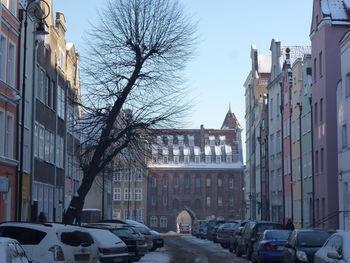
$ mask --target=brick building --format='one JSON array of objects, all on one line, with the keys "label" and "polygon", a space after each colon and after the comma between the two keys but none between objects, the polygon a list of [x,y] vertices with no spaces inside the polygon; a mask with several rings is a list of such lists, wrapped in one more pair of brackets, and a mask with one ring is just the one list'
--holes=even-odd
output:
[{"label": "brick building", "polygon": [[147,189],[147,225],[161,232],[176,230],[176,218],[184,210],[188,212],[192,219],[196,218],[201,219],[222,217],[227,220],[243,217],[243,168],[241,135],[242,129],[234,114],[229,109],[221,129],[206,129],[202,126],[198,129],[167,129],[157,130],[154,135],[151,153],[152,157],[148,164]]}]

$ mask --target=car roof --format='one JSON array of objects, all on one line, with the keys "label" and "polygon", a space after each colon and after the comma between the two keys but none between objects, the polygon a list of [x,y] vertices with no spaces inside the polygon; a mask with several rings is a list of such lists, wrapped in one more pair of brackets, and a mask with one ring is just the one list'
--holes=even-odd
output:
[{"label": "car roof", "polygon": [[5,222],[0,224],[0,227],[9,227],[7,226],[16,227],[25,227],[38,230],[44,230],[49,231],[50,229],[57,230],[83,230],[85,229],[81,227],[76,225],[69,225],[57,223],[44,223],[24,222]]},{"label": "car roof", "polygon": [[0,237],[0,244],[3,243],[11,243],[15,242],[16,243],[20,243],[16,240],[11,238],[5,237]]},{"label": "car roof", "polygon": [[88,224],[84,225],[84,227],[91,228],[100,228],[115,229],[131,227],[133,226],[124,225],[126,224],[110,223],[90,223],[92,224]]}]

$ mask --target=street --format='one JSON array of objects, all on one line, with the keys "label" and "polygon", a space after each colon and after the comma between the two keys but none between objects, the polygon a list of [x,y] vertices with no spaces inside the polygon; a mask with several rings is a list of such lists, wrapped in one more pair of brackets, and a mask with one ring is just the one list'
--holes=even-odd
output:
[{"label": "street", "polygon": [[219,244],[216,244],[210,241],[206,240],[199,239],[192,236],[164,236],[165,242],[165,247],[157,250],[156,252],[152,252],[148,254],[140,260],[140,263],[218,263],[216,262],[225,263],[246,263],[250,262],[243,258],[238,258],[227,250],[222,248]]}]

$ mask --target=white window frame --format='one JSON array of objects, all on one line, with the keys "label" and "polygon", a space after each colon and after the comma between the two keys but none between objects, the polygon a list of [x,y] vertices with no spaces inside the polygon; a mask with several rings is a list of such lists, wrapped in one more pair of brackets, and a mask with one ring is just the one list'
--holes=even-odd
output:
[{"label": "white window frame", "polygon": [[184,158],[184,163],[188,164],[190,159],[188,155],[185,155]]},{"label": "white window frame", "polygon": [[1,107],[0,109],[0,156],[4,156],[5,150],[5,112]]},{"label": "white window frame", "polygon": [[221,156],[216,156],[216,163],[219,164],[221,163]]},{"label": "white window frame", "polygon": [[160,227],[163,228],[167,228],[167,217],[165,216],[161,216],[160,219]]},{"label": "white window frame", "polygon": [[122,168],[117,168],[115,173],[114,180],[116,182],[121,182],[123,179],[123,172]]},{"label": "white window frame", "polygon": [[174,157],[174,163],[177,164],[179,163],[179,157],[180,156],[176,155]]},{"label": "white window frame", "polygon": [[195,163],[200,163],[200,157],[201,156],[197,155],[195,157]]},{"label": "white window frame", "polygon": [[[6,112],[6,116],[5,131],[5,156],[12,159],[14,158],[14,122],[15,124],[14,116],[12,113],[8,112]],[[10,126],[8,122],[10,117]]]},{"label": "white window frame", "polygon": [[158,227],[158,217],[156,216],[151,216],[150,219],[150,227]]},{"label": "white window frame", "polygon": [[136,168],[136,176],[135,180],[138,182],[142,182],[143,178],[143,172],[142,168]]},{"label": "white window frame", "polygon": [[142,188],[136,188],[135,191],[135,201],[142,201]]},{"label": "white window frame", "polygon": [[232,156],[226,156],[226,162],[228,163],[232,163]]},{"label": "white window frame", "polygon": [[[7,53],[8,51],[7,62],[7,83],[12,87],[16,86],[15,85],[16,77],[16,71],[15,73],[16,67],[16,45],[13,41],[9,40],[8,39]],[[13,49],[10,48],[12,47]],[[13,55],[12,53],[13,51]]]},{"label": "white window frame", "polygon": [[121,188],[113,188],[113,201],[121,201]]},{"label": "white window frame", "polygon": [[7,71],[6,67],[7,55],[7,39],[6,35],[2,34],[0,34],[0,79],[5,82],[6,80],[6,75]]},{"label": "white window frame", "polygon": [[206,163],[211,163],[211,155],[206,155],[205,159]]},{"label": "white window frame", "polygon": [[124,191],[124,201],[132,201],[132,189],[125,188]]}]

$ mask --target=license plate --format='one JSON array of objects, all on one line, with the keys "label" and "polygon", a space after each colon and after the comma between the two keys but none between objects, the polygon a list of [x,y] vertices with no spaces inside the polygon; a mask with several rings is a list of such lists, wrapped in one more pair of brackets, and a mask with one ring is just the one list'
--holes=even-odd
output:
[{"label": "license plate", "polygon": [[89,261],[90,257],[89,254],[77,254],[79,255],[75,255],[75,260],[78,261]]}]

